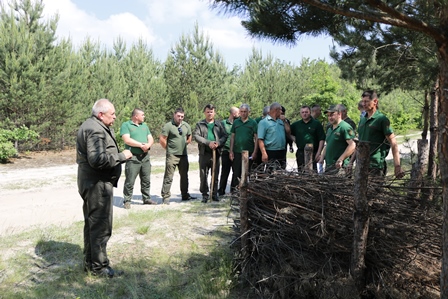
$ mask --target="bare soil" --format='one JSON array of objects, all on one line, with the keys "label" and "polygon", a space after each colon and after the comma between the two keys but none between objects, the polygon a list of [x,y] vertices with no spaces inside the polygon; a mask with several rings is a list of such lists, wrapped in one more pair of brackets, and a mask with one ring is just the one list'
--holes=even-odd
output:
[{"label": "bare soil", "polygon": [[[27,229],[49,225],[69,225],[74,222],[83,220],[82,209],[82,200],[78,193],[76,179],[77,175],[76,152],[74,148],[61,151],[54,151],[22,153],[17,157],[4,164],[0,164],[0,236],[19,232]],[[172,196],[170,206],[161,205],[162,199],[160,195],[164,173],[160,171],[151,175],[151,198],[160,204],[154,206],[142,205],[139,179],[136,180],[131,209],[143,209],[178,208],[181,201],[178,175],[176,172],[171,190]],[[124,178],[122,177],[119,182],[118,186],[114,191],[114,216],[126,215],[129,210],[123,209],[123,188]],[[163,168],[165,160],[165,151],[158,143],[151,148],[151,165]],[[189,191],[191,195],[200,198],[199,185],[199,174],[197,170],[189,172]],[[189,162],[197,162],[197,145],[192,143],[189,147]]]}]

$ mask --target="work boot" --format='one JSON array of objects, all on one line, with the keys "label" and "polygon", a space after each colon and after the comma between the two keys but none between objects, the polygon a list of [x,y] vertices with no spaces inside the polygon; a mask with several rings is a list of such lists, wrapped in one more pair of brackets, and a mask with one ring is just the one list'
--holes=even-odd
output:
[{"label": "work boot", "polygon": [[131,207],[131,203],[129,202],[124,202],[124,209],[130,209]]},{"label": "work boot", "polygon": [[170,199],[168,198],[164,198],[163,200],[163,204],[166,205],[170,205]]},{"label": "work boot", "polygon": [[204,203],[208,203],[207,202],[209,199],[209,195],[207,194],[203,194],[202,197],[202,201],[200,202]]}]

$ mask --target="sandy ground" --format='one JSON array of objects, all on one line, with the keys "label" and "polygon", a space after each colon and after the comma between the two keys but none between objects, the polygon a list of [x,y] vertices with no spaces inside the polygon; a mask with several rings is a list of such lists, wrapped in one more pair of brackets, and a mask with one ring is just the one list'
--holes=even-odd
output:
[{"label": "sandy ground", "polygon": [[[50,225],[68,226],[74,222],[83,220],[82,209],[82,200],[78,193],[76,181],[77,169],[74,156],[74,150],[61,152],[37,154],[31,154],[8,164],[0,164],[0,235],[12,234],[35,227],[44,227]],[[140,188],[140,182],[138,177],[135,186],[131,210],[156,209],[172,209],[179,208],[182,203],[179,185],[179,174],[175,174],[171,191],[172,195],[170,206],[160,204],[162,200],[160,193],[162,185],[163,173],[151,175],[151,195],[153,200],[158,202],[158,205],[142,205]],[[123,208],[123,191],[124,177],[123,174],[118,186],[114,191],[114,217],[125,215],[130,211]],[[189,193],[200,200],[201,195],[199,191],[199,171],[189,171]],[[152,166],[164,166],[164,160],[160,149],[152,159]],[[197,153],[189,155],[189,162],[198,162]],[[409,153],[410,149],[400,145],[401,154]],[[411,141],[412,149],[416,153],[416,141]],[[294,160],[288,160],[289,167],[294,167]],[[418,138],[418,134],[412,137]],[[390,153],[388,159],[392,158]]]},{"label": "sandy ground", "polygon": [[[0,165],[0,201],[1,205],[0,212],[0,235],[6,235],[16,233],[34,227],[40,227],[50,225],[68,225],[74,222],[83,220],[82,209],[82,200],[78,193],[76,181],[77,169],[76,163],[71,165],[49,166],[45,167],[12,169],[6,165]],[[179,185],[179,176],[176,172],[171,190],[172,196],[170,205],[142,205],[139,178],[136,180],[131,209],[137,210],[144,209],[176,208],[181,202],[181,195]],[[117,188],[114,189],[114,215],[119,216],[130,212],[123,208],[123,193],[124,175],[122,175]],[[163,178],[163,172],[151,175],[151,195],[153,200],[161,204],[162,200],[160,194]],[[190,171],[189,175],[190,187],[190,195],[200,198],[199,187],[199,171]],[[151,162],[153,166],[164,166],[164,161],[159,160]],[[189,156],[190,161],[197,161],[197,156]]]}]

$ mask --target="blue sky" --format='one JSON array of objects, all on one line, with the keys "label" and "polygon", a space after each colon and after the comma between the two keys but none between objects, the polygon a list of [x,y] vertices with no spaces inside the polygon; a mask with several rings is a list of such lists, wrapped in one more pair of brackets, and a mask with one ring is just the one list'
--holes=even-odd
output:
[{"label": "blue sky", "polygon": [[324,59],[330,63],[329,50],[333,40],[329,37],[303,37],[294,47],[250,38],[240,23],[239,17],[222,16],[217,11],[209,9],[209,0],[62,0],[42,0],[45,6],[44,15],[49,16],[59,13],[60,19],[57,33],[59,37],[70,37],[75,46],[80,46],[87,36],[99,41],[103,46],[110,47],[118,36],[122,37],[129,47],[141,37],[153,51],[156,58],[164,61],[170,50],[179,40],[182,34],[190,34],[194,29],[194,24],[198,24],[199,28],[211,41],[215,50],[220,51],[229,67],[235,64],[243,65],[251,53],[253,48],[261,50],[264,56],[270,54],[275,58],[298,65],[303,58],[318,59]]}]

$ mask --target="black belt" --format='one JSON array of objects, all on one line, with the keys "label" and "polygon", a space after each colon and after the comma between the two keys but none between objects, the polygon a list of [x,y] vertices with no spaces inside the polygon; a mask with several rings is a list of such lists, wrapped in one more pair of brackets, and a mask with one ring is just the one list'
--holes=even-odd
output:
[{"label": "black belt", "polygon": [[133,153],[133,156],[137,157],[138,159],[142,159],[149,153],[136,154]]}]

